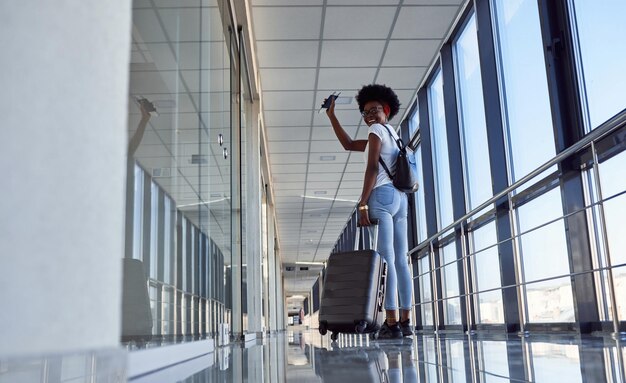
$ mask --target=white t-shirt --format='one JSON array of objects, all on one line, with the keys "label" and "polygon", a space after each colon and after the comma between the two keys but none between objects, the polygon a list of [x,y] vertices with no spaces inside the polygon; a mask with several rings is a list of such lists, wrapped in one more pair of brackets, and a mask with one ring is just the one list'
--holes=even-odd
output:
[{"label": "white t-shirt", "polygon": [[[386,125],[389,131],[381,124],[372,124],[368,130],[368,139],[370,134],[374,134],[381,139],[381,151],[380,155],[388,169],[393,173],[397,156],[399,151],[396,141],[398,138],[394,128],[388,124]],[[392,182],[382,164],[378,163],[378,172],[374,188]],[[369,150],[369,142],[365,151],[365,164],[367,167],[367,161]],[[393,135],[393,140],[389,133],[389,132]]]}]

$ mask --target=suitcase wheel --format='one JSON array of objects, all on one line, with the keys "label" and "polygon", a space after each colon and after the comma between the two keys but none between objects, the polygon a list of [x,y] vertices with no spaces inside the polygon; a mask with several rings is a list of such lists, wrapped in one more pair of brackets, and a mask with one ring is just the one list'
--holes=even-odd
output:
[{"label": "suitcase wheel", "polygon": [[319,331],[322,336],[326,335],[328,330],[327,325],[328,324],[324,321],[319,323]]},{"label": "suitcase wheel", "polygon": [[331,340],[333,341],[337,341],[338,337],[338,333],[336,332],[332,332],[331,336]]},{"label": "suitcase wheel", "polygon": [[355,331],[360,334],[364,333],[367,327],[367,322],[365,321],[359,321],[355,326]]}]

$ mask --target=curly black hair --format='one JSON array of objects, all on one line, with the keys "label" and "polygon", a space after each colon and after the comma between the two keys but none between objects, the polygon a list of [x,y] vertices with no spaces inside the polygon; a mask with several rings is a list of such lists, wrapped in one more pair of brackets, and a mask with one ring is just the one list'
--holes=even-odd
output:
[{"label": "curly black hair", "polygon": [[358,103],[360,112],[364,112],[364,105],[371,101],[377,101],[384,105],[388,105],[390,109],[389,119],[391,119],[399,112],[400,103],[396,93],[390,88],[383,84],[371,84],[363,86],[356,96],[357,103]]}]

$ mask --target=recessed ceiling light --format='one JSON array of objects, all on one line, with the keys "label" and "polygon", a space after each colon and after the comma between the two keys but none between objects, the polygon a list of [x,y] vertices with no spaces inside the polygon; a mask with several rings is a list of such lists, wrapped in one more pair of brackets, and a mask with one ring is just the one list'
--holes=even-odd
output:
[{"label": "recessed ceiling light", "polygon": [[349,96],[340,96],[335,99],[335,104],[351,104],[353,97]]},{"label": "recessed ceiling light", "polygon": [[[165,99],[163,100],[156,100],[152,103],[158,108],[173,108],[176,106],[176,102],[173,100],[169,99]],[[336,101],[336,103],[339,103],[337,100]]]},{"label": "recessed ceiling light", "polygon": [[317,195],[326,195],[327,193],[327,191],[314,191],[314,194]]},{"label": "recessed ceiling light", "polygon": [[322,155],[324,156],[320,156],[320,160],[323,161],[334,161],[336,158],[336,156],[332,155]]}]

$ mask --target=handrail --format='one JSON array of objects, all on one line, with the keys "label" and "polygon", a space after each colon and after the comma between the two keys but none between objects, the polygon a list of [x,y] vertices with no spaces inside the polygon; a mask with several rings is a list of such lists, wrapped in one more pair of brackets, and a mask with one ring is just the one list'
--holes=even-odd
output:
[{"label": "handrail", "polygon": [[[442,269],[447,266],[451,265],[472,257],[477,257],[480,253],[494,248],[501,244],[511,241],[550,225],[561,220],[571,217],[607,202],[620,197],[626,194],[626,190],[625,190],[600,201],[589,204],[589,205],[566,214],[552,219],[541,224],[502,240],[476,251],[468,253],[447,263],[443,264],[436,268],[431,269],[436,270]],[[420,276],[430,272],[429,270],[427,272],[420,274]]]},{"label": "handrail", "polygon": [[451,231],[463,222],[494,203],[498,200],[537,176],[552,166],[589,145],[593,142],[600,139],[618,129],[622,127],[626,122],[626,109],[619,114],[610,119],[589,133],[578,142],[564,150],[554,157],[530,173],[495,195],[491,198],[472,210],[443,229],[442,229],[419,244],[408,252],[409,256],[424,249],[432,242],[444,233]]}]

